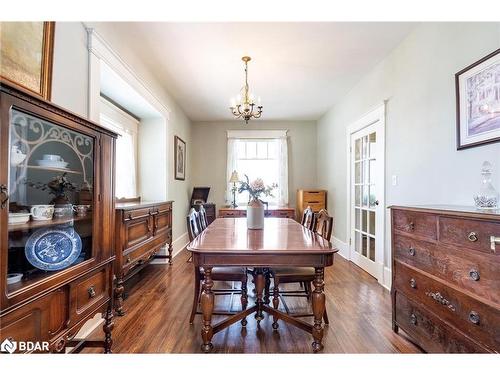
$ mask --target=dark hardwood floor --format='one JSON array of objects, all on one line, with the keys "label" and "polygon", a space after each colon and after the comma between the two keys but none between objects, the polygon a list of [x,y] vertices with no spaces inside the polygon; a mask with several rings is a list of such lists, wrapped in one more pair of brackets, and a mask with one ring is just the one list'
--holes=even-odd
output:
[{"label": "dark hardwood floor", "polygon": [[[127,289],[128,297],[124,303],[125,317],[115,317],[115,327],[113,331],[113,353],[201,353],[200,342],[201,315],[197,315],[193,326],[188,323],[191,308],[194,276],[191,263],[185,263],[189,255],[184,251],[175,257],[173,265],[150,265],[143,270],[140,278],[132,278]],[[381,286],[369,274],[337,255],[333,265],[325,271],[325,283],[326,303],[331,325],[325,326],[324,353],[421,353],[420,349],[408,341],[404,333],[396,334],[391,331],[390,293]],[[273,321],[266,316],[259,329],[252,315],[245,330],[238,323],[215,335],[213,341],[216,353],[312,353],[311,347],[312,337],[307,333],[280,321],[279,331],[273,332],[271,325]],[[285,302],[293,312],[307,312],[309,308],[305,298],[288,297]],[[226,308],[231,305],[234,310],[239,308],[239,295],[232,298],[228,296],[216,296],[216,309]],[[252,284],[249,283],[250,298],[249,305],[253,303]],[[102,333],[98,328],[91,336],[98,337]],[[83,353],[95,352],[99,349],[83,349]],[[224,317],[215,317],[215,321]]]}]

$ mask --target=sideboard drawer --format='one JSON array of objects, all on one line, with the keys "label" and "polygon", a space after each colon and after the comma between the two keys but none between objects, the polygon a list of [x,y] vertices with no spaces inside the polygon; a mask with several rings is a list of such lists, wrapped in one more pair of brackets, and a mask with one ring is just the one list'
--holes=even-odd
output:
[{"label": "sideboard drawer", "polygon": [[[458,246],[486,253],[495,254],[493,250],[491,248],[491,236],[500,236],[500,223],[489,222],[485,221],[468,219],[467,220],[448,217],[440,217],[439,234],[440,242]],[[500,251],[496,253],[496,254],[500,256]]]},{"label": "sideboard drawer", "polygon": [[283,218],[292,218],[292,220],[295,216],[295,212],[292,210],[282,210],[278,209],[276,210],[270,210],[268,211],[270,217]]},{"label": "sideboard drawer", "polygon": [[396,271],[395,288],[414,300],[418,301],[441,318],[470,336],[479,338],[483,344],[496,351],[500,351],[500,315],[498,310],[448,286],[426,276],[421,273],[403,265],[402,263],[396,262],[395,265]]},{"label": "sideboard drawer", "polygon": [[246,210],[220,210],[219,213],[219,217],[225,218],[242,217],[246,217]]},{"label": "sideboard drawer", "polygon": [[434,240],[437,240],[437,216],[433,214],[411,211],[393,210],[393,229],[406,233]]},{"label": "sideboard drawer", "polygon": [[304,191],[303,196],[303,200],[304,204],[312,204],[316,203],[324,205],[325,201],[325,191]]},{"label": "sideboard drawer", "polygon": [[75,322],[77,322],[89,314],[92,310],[96,308],[106,301],[110,295],[109,290],[109,281],[110,277],[109,273],[111,268],[108,266],[82,278],[81,278],[70,284],[71,305],[71,319]]},{"label": "sideboard drawer", "polygon": [[415,239],[410,237],[395,234],[393,239],[394,247],[394,256],[397,261],[403,262],[437,277],[447,281],[476,295],[500,304],[500,263],[491,261],[483,255],[467,250],[458,250],[445,246]]},{"label": "sideboard drawer", "polygon": [[395,309],[396,323],[412,337],[425,351],[435,353],[476,353],[487,352],[487,350],[478,344],[469,339],[454,328],[443,322],[435,315],[419,304],[409,299],[403,294],[397,291],[395,297]]},{"label": "sideboard drawer", "polygon": [[65,329],[68,318],[68,310],[67,306],[68,294],[68,286],[58,289],[27,304],[8,313],[0,318],[0,342],[7,338],[11,338],[15,341],[29,341],[36,342],[49,341]]},{"label": "sideboard drawer", "polygon": [[123,217],[124,222],[137,219],[146,218],[147,218],[154,209],[153,207],[146,207],[148,208],[133,209],[125,211]]},{"label": "sideboard drawer", "polygon": [[127,222],[124,227],[125,233],[125,238],[123,242],[124,246],[123,250],[129,249],[135,246],[137,246],[144,242],[153,236],[153,222],[152,217],[148,216],[143,218]]}]

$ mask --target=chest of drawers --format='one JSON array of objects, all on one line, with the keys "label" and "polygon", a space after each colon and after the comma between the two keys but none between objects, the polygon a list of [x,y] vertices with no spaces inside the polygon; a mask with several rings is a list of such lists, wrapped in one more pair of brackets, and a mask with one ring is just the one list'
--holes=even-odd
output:
[{"label": "chest of drawers", "polygon": [[116,252],[115,271],[116,280],[115,297],[115,308],[118,315],[124,315],[123,306],[124,282],[136,273],[151,261],[162,247],[166,245],[169,255],[169,263],[172,263],[172,201],[164,202],[148,202],[116,203],[115,232],[115,248]]},{"label": "chest of drawers", "polygon": [[500,212],[481,213],[471,208],[441,206],[425,208],[391,207],[392,225],[393,280],[392,287],[393,328],[396,332],[400,326],[420,347],[429,352],[500,352]]},{"label": "chest of drawers", "polygon": [[316,213],[322,209],[326,209],[327,205],[327,190],[304,190],[300,189],[302,190],[297,190],[297,205],[296,203],[297,211],[297,221],[301,222],[302,218],[303,212],[308,206]]}]

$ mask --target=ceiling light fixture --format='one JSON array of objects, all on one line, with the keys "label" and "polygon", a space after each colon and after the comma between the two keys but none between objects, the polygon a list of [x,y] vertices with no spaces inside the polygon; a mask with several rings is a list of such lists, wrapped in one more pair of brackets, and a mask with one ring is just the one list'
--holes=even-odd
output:
[{"label": "ceiling light fixture", "polygon": [[263,106],[261,105],[260,96],[258,99],[258,104],[256,105],[254,101],[254,95],[249,91],[248,76],[248,62],[252,59],[248,55],[241,58],[245,65],[245,85],[241,89],[239,94],[236,99],[232,98],[231,103],[230,109],[232,113],[236,119],[242,118],[247,125],[250,119],[255,118],[260,118],[262,113]]}]

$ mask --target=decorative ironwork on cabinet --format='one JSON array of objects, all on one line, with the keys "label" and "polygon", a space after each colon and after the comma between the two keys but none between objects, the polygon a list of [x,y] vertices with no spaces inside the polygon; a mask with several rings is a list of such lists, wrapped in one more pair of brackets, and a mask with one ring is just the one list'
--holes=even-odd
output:
[{"label": "decorative ironwork on cabinet", "polygon": [[1,187],[0,278],[0,341],[8,337],[16,340],[49,342],[49,351],[64,351],[67,346],[80,350],[86,343],[96,347],[97,342],[74,341],[74,337],[83,324],[99,312],[104,314],[105,339],[101,344],[106,352],[111,351],[112,307],[112,278],[114,194],[113,164],[116,134],[50,103],[1,82],[0,129],[1,156],[0,183]]}]

